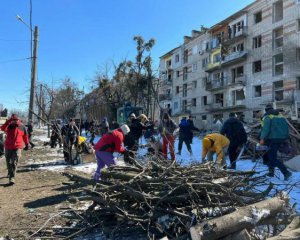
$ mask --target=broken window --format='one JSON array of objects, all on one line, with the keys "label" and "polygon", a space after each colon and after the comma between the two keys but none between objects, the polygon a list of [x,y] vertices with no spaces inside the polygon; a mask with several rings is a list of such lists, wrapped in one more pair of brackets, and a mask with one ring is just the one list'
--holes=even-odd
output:
[{"label": "broken window", "polygon": [[283,94],[284,90],[283,85],[283,81],[281,80],[282,81],[278,81],[273,83],[274,95],[274,100],[277,101],[282,101],[284,97],[284,92]]},{"label": "broken window", "polygon": [[197,87],[197,81],[193,81],[193,88],[196,89]]},{"label": "broken window", "polygon": [[183,70],[183,80],[187,80],[188,76],[188,67],[184,67]]},{"label": "broken window", "polygon": [[183,63],[187,63],[188,61],[188,50],[184,50]]},{"label": "broken window", "polygon": [[245,100],[244,90],[242,89],[238,90],[233,91],[233,105],[242,105],[243,103],[244,98]]},{"label": "broken window", "polygon": [[215,94],[215,103],[219,104],[218,103],[223,107],[223,93],[218,93],[220,94]]},{"label": "broken window", "polygon": [[262,70],[261,60],[253,62],[253,73],[261,72]]},{"label": "broken window", "polygon": [[259,86],[254,86],[254,97],[261,97],[262,92],[262,88],[261,85],[257,85]]},{"label": "broken window", "polygon": [[262,36],[260,35],[258,36],[253,38],[253,47],[254,49],[258,48],[262,46]]},{"label": "broken window", "polygon": [[197,104],[196,98],[193,98],[192,101],[192,106],[194,106],[194,108]]},{"label": "broken window", "polygon": [[262,21],[262,11],[260,11],[254,14],[254,23],[256,24]]},{"label": "broken window", "polygon": [[187,111],[187,100],[183,100],[182,103],[182,111],[185,112]]},{"label": "broken window", "polygon": [[283,65],[283,54],[281,53],[276,55],[273,58],[273,63],[274,67],[273,72],[274,70],[274,75],[282,75],[284,70]]},{"label": "broken window", "polygon": [[297,48],[296,51],[296,61],[298,61],[299,63],[300,59],[300,48]]},{"label": "broken window", "polygon": [[176,77],[179,78],[180,76],[180,71],[176,71]]},{"label": "broken window", "polygon": [[183,84],[183,97],[187,97],[187,84]]},{"label": "broken window", "polygon": [[275,49],[279,48],[283,46],[283,27],[282,27],[275,29],[273,32],[273,45],[274,49]]},{"label": "broken window", "polygon": [[274,2],[273,9],[273,22],[277,22],[283,19],[283,1],[281,0],[279,2],[278,0],[275,4]]},{"label": "broken window", "polygon": [[207,119],[207,115],[202,115],[201,119],[202,117],[202,121],[206,121]]},{"label": "broken window", "polygon": [[203,106],[207,105],[207,96],[203,96],[202,99],[202,104]]},{"label": "broken window", "polygon": [[180,93],[179,92],[179,86],[176,86],[176,94]]},{"label": "broken window", "polygon": [[234,68],[230,71],[232,71],[232,82],[234,83],[236,82],[236,78],[242,77],[244,74],[244,67],[242,66],[238,66],[240,67]]}]

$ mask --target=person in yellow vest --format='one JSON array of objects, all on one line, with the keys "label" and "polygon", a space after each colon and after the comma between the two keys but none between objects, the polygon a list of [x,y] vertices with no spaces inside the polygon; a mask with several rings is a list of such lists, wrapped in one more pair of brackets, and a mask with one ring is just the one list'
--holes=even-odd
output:
[{"label": "person in yellow vest", "polygon": [[225,155],[228,149],[230,142],[228,138],[218,133],[213,133],[205,136],[202,141],[202,162],[204,161],[206,156],[207,156],[208,160],[211,161],[213,160],[213,154],[216,153],[217,155],[217,163],[218,167],[223,168],[227,167],[225,159]]}]

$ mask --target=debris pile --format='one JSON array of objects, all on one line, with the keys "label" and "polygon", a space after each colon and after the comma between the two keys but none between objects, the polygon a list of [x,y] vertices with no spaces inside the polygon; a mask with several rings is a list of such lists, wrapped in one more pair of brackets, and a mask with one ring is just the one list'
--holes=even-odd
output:
[{"label": "debris pile", "polygon": [[[266,175],[257,176],[254,171],[243,172],[219,170],[209,163],[193,165],[184,167],[164,162],[149,161],[148,166],[142,169],[130,166],[113,166],[102,172],[102,180],[91,190],[86,189],[86,199],[93,200],[93,205],[82,216],[82,227],[96,226],[108,239],[123,239],[127,237],[137,239],[159,239],[165,237],[169,239],[217,239],[227,237],[234,240],[233,236],[238,234],[239,240],[252,238],[242,238],[240,232],[247,236],[255,237],[257,225],[266,224],[262,221],[272,219],[276,220],[278,216],[290,217],[288,196],[283,195],[264,200],[270,196],[273,185],[266,185]],[[270,233],[274,235],[274,228]]]}]

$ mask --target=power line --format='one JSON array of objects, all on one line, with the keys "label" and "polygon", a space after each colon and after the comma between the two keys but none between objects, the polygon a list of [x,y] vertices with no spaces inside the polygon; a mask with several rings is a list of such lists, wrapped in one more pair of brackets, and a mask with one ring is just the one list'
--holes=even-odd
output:
[{"label": "power line", "polygon": [[4,63],[15,62],[19,61],[23,61],[31,59],[29,56],[28,58],[18,59],[14,59],[10,60],[0,61],[0,64]]},{"label": "power line", "polygon": [[31,40],[24,40],[10,39],[6,39],[0,38],[0,41],[13,42],[27,42]]}]

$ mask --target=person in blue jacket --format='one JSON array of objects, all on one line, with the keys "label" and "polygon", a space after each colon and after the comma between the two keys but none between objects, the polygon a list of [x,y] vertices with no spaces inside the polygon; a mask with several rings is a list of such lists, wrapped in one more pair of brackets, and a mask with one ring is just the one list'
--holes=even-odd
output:
[{"label": "person in blue jacket", "polygon": [[181,155],[182,145],[183,147],[183,142],[184,142],[190,154],[191,155],[192,155],[191,142],[191,138],[192,134],[191,127],[192,127],[190,123],[188,121],[186,117],[183,117],[179,125],[179,136],[178,151],[177,155]]}]

